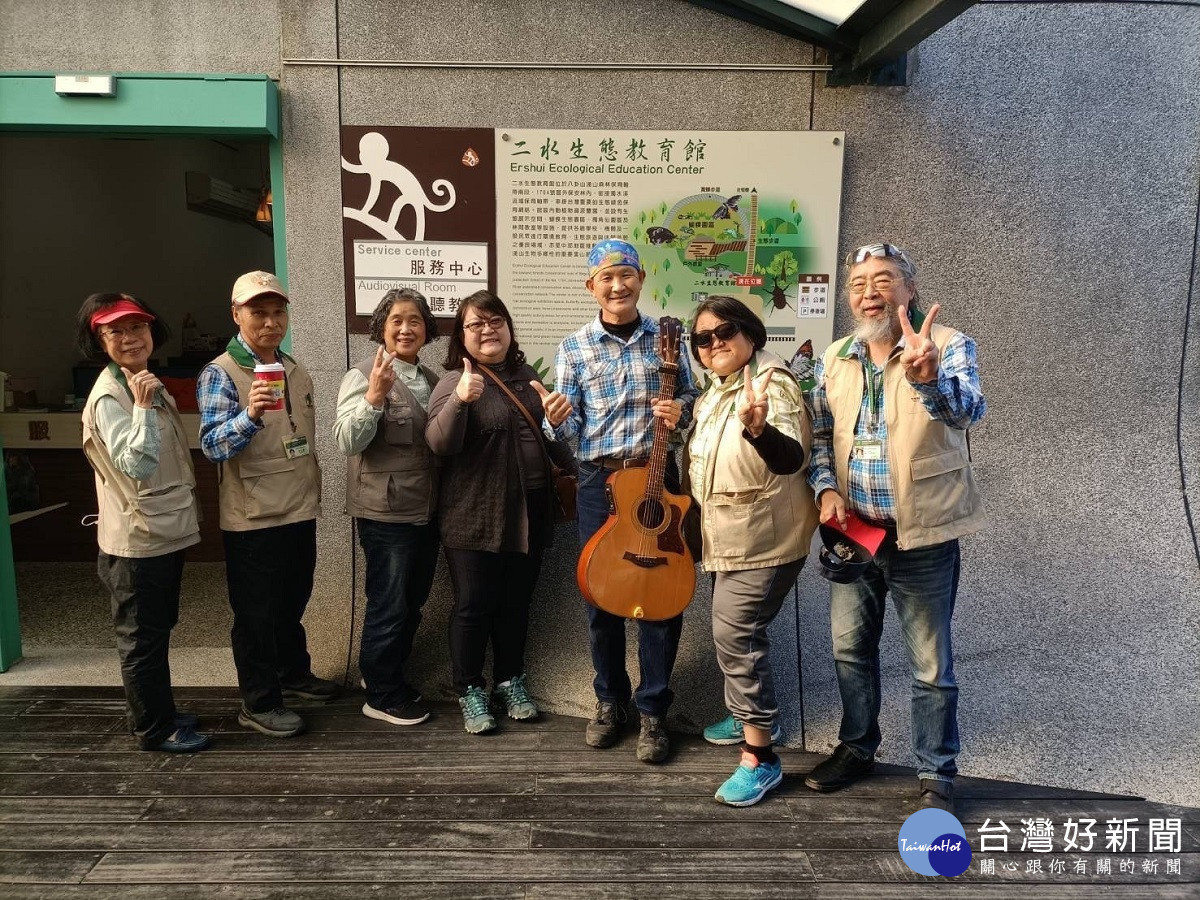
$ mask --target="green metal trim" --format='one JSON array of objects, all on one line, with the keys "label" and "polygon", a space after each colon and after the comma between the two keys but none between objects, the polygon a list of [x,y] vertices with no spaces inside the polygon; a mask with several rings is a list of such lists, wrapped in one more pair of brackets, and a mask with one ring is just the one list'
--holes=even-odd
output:
[{"label": "green metal trim", "polygon": [[[272,233],[274,245],[275,273],[285,290],[288,288],[288,272],[285,218],[286,208],[284,186],[284,173],[282,143],[276,137],[269,140],[270,184],[272,195]],[[292,334],[290,325],[281,345],[281,351],[290,355],[292,351]]]},{"label": "green metal trim", "polygon": [[151,131],[162,134],[201,134],[213,136],[242,136],[265,135],[278,138],[280,134],[279,87],[265,75],[246,76],[103,73],[116,77],[116,94],[112,97],[58,96],[54,91],[54,73],[0,73],[0,130],[107,133]]},{"label": "green metal trim", "polygon": [[15,579],[15,565],[13,560],[5,474],[6,466],[2,444],[0,444],[0,672],[4,672],[23,657]]},{"label": "green metal trim", "polygon": [[877,67],[911,50],[927,37],[974,5],[975,0],[905,0],[877,21],[871,29],[861,36],[851,62],[852,70],[862,71]]}]

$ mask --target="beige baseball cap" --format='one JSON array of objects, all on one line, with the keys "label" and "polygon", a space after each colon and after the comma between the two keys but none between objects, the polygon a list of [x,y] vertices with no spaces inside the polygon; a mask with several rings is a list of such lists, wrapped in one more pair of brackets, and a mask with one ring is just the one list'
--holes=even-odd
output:
[{"label": "beige baseball cap", "polygon": [[269,294],[278,296],[290,303],[288,296],[275,274],[263,271],[253,271],[242,275],[235,281],[232,291],[232,305],[241,306],[260,296]]}]

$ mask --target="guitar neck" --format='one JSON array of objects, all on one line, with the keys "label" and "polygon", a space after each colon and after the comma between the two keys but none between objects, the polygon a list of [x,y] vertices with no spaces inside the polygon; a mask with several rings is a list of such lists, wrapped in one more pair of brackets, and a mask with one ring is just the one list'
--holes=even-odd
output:
[{"label": "guitar neck", "polygon": [[[649,463],[645,495],[647,499],[660,500],[662,495],[666,464],[669,450],[669,429],[662,419],[656,418],[655,423],[653,444]],[[661,370],[661,382],[658,399],[668,401],[674,398],[678,369],[678,364],[664,364]]]}]

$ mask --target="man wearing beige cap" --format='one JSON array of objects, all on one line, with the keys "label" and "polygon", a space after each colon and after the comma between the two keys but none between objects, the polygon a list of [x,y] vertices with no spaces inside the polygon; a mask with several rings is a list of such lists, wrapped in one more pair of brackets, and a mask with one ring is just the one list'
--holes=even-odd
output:
[{"label": "man wearing beige cap", "polygon": [[[315,450],[315,416],[312,380],[303,367],[279,349],[288,327],[288,297],[275,275],[257,270],[238,277],[232,292],[232,316],[239,329],[224,353],[202,370],[197,389],[201,420],[201,446],[205,455],[220,466],[220,523],[224,542],[229,597],[234,616],[231,639],[242,699],[238,723],[272,737],[291,737],[304,729],[301,717],[284,706],[284,699],[326,701],[337,695],[338,685],[313,675],[301,619],[312,590],[316,558],[316,517],[320,515],[321,476]],[[283,398],[277,397],[277,379],[255,378],[255,366],[283,364]]]}]

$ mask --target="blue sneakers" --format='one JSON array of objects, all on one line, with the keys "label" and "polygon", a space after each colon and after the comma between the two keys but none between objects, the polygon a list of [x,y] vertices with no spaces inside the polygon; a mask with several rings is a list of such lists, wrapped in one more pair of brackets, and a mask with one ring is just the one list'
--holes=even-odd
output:
[{"label": "blue sneakers", "polygon": [[[731,715],[726,718],[704,729],[703,735],[707,742],[717,745],[734,745],[744,742],[744,729],[743,724]],[[773,723],[771,737],[772,743],[779,743],[782,738],[782,732],[778,723]]]},{"label": "blue sneakers", "polygon": [[724,804],[739,807],[750,806],[760,801],[768,791],[778,786],[782,780],[781,762],[777,759],[774,763],[759,762],[751,753],[743,752],[740,764],[731,776],[716,792],[715,799]]}]

